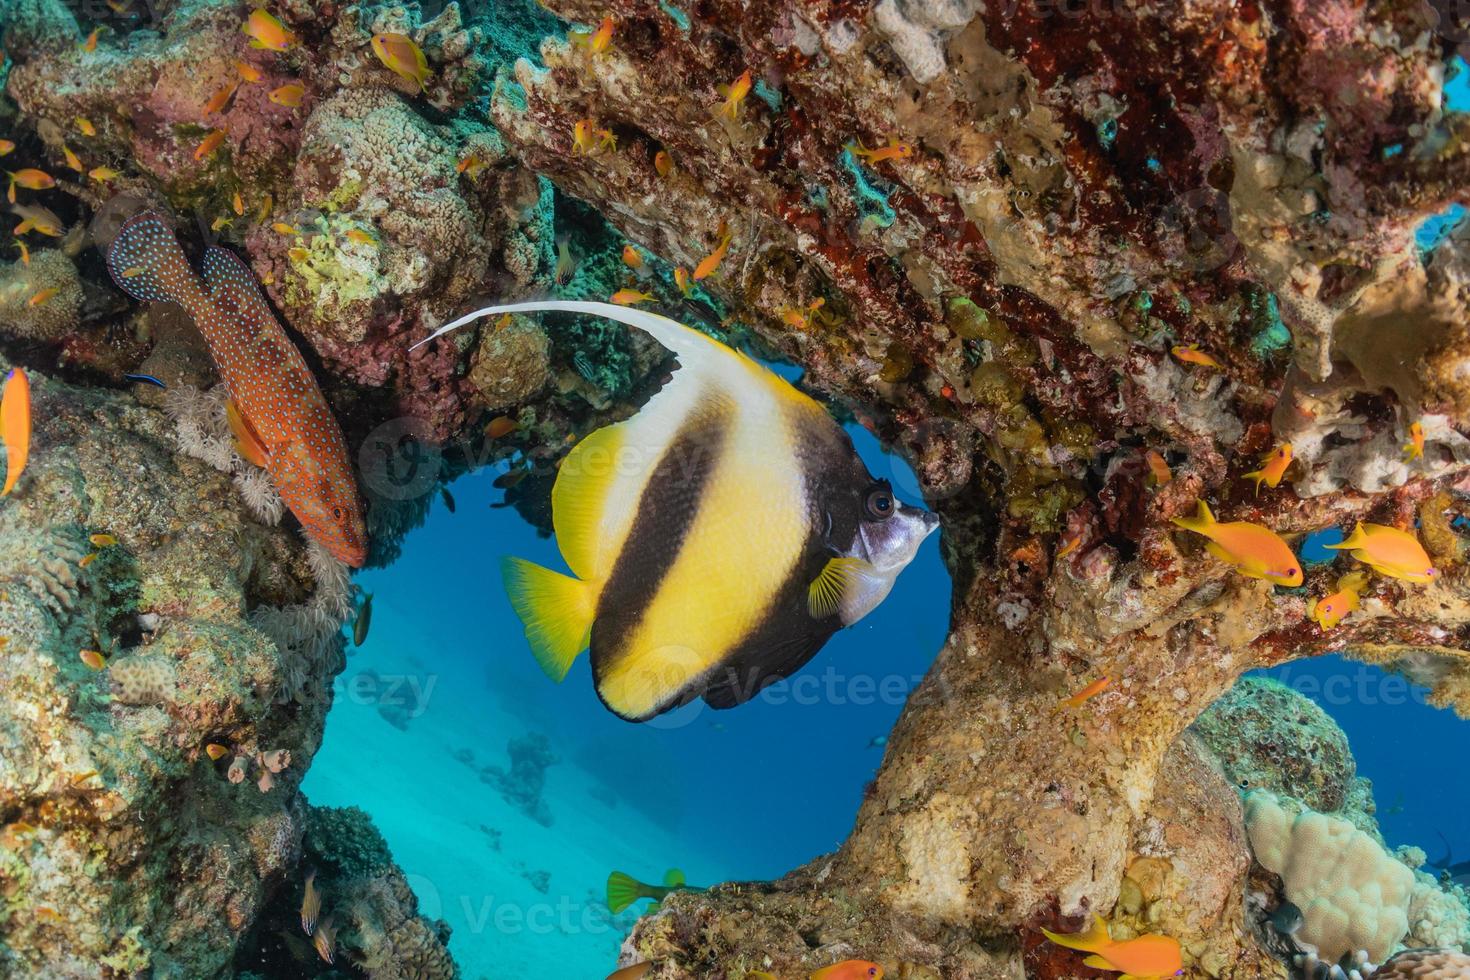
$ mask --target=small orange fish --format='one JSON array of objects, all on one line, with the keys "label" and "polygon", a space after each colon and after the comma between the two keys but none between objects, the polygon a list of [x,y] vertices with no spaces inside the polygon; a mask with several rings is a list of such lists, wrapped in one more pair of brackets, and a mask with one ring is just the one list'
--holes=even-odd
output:
[{"label": "small orange fish", "polygon": [[16,145],[13,141],[6,139],[0,139],[0,158],[7,155],[14,151]]},{"label": "small orange fish", "polygon": [[38,291],[29,298],[27,305],[31,307],[36,307],[45,303],[55,296],[60,291],[54,287],[47,287]]},{"label": "small orange fish", "polygon": [[1260,484],[1264,482],[1273,489],[1279,485],[1293,458],[1293,451],[1290,443],[1282,443],[1277,449],[1262,457],[1263,466],[1257,470],[1244,474],[1245,478],[1255,480],[1255,492],[1258,497]]},{"label": "small orange fish", "polygon": [[93,671],[100,671],[106,668],[106,660],[99,651],[83,649],[79,653],[79,658],[83,664]]},{"label": "small orange fish", "polygon": [[750,92],[753,83],[751,70],[747,69],[741,76],[728,85],[718,85],[717,90],[724,98],[717,112],[733,121],[739,120],[743,102]]},{"label": "small orange fish", "polygon": [[113,535],[109,533],[97,533],[89,536],[89,542],[94,546],[99,548],[116,546],[119,540]]},{"label": "small orange fish", "polygon": [[1162,486],[1168,484],[1172,479],[1172,473],[1166,461],[1161,454],[1153,450],[1148,450],[1145,454],[1145,460],[1149,468],[1150,479],[1155,486]]},{"label": "small orange fish", "polygon": [[126,14],[131,5],[129,0],[105,0],[107,7],[119,16]]},{"label": "small orange fish", "polygon": [[62,237],[63,229],[61,219],[46,207],[15,204],[12,210],[24,219],[16,229],[17,237],[32,230],[51,237]]},{"label": "small orange fish", "polygon": [[100,26],[93,30],[81,44],[82,50],[90,53],[96,50],[98,40],[100,36],[107,28]]},{"label": "small orange fish", "polygon": [[843,961],[817,970],[809,974],[809,980],[882,980],[884,973],[882,966],[873,962],[852,959]]},{"label": "small orange fish", "polygon": [[270,215],[273,207],[273,197],[268,191],[262,199],[256,213],[255,221],[262,224]]},{"label": "small orange fish", "polygon": [[1055,560],[1059,561],[1077,550],[1083,539],[1083,535],[1079,532],[1067,535],[1062,542],[1055,556]]},{"label": "small orange fish", "polygon": [[1410,462],[1423,457],[1425,436],[1421,422],[1415,421],[1409,427],[1410,441],[1403,446],[1405,454],[1405,462]]},{"label": "small orange fish", "polygon": [[595,122],[590,119],[583,119],[574,124],[573,131],[573,144],[574,152],[579,152],[585,155],[592,155],[598,146],[595,135]]},{"label": "small orange fish", "polygon": [[486,425],[484,432],[487,437],[492,439],[499,438],[514,432],[518,429],[518,422],[506,416],[498,416]]},{"label": "small orange fish", "polygon": [[1324,546],[1333,550],[1349,550],[1352,557],[1387,576],[1420,584],[1433,582],[1439,574],[1415,535],[1391,526],[1359,522],[1351,535],[1339,544]]},{"label": "small orange fish", "polygon": [[132,279],[143,275],[146,270],[141,266],[132,266],[122,271],[121,276],[126,279]]},{"label": "small orange fish", "polygon": [[649,293],[643,292],[630,288],[625,288],[617,291],[608,299],[612,303],[624,306],[634,306],[640,303],[653,301],[656,297]]},{"label": "small orange fish", "polygon": [[62,148],[65,163],[67,167],[78,173],[84,173],[85,169],[79,157],[67,146],[63,144]]},{"label": "small orange fish", "polygon": [[287,253],[289,258],[294,262],[300,263],[307,261],[310,257],[310,252],[304,247],[297,246],[289,249]]},{"label": "small orange fish", "polygon": [[643,269],[645,266],[645,262],[641,254],[633,244],[625,244],[622,253],[622,261],[629,268],[636,271]]},{"label": "small orange fish", "polygon": [[598,151],[605,150],[611,152],[617,151],[617,142],[615,134],[608,128],[600,128],[595,131],[598,138]]},{"label": "small orange fish", "polygon": [[78,561],[79,567],[84,568],[88,567],[91,564],[99,557],[99,553],[94,552],[86,555]]},{"label": "small orange fish", "polygon": [[292,108],[300,106],[305,94],[305,88],[300,83],[287,83],[271,91],[268,97],[271,102],[284,107]]},{"label": "small orange fish", "polygon": [[366,245],[376,245],[377,241],[371,234],[361,229],[351,229],[346,233],[345,237],[350,241],[357,244]]},{"label": "small orange fish", "polygon": [[71,778],[70,782],[72,786],[79,786],[100,775],[96,769],[92,769],[78,774]]},{"label": "small orange fish", "polygon": [[278,51],[285,51],[299,43],[299,38],[287,29],[281,21],[264,9],[255,9],[242,25],[241,31],[250,37],[250,46],[259,49]]},{"label": "small orange fish", "polygon": [[213,130],[206,136],[196,148],[193,155],[196,161],[202,160],[214,152],[224,140],[226,134],[221,130]]},{"label": "small orange fish", "polygon": [[0,496],[7,496],[16,485],[27,463],[31,431],[31,411],[29,382],[26,374],[22,368],[13,368],[8,375],[0,394],[0,440],[6,449],[7,461],[7,476]]},{"label": "small orange fish", "polygon": [[1153,980],[1157,978],[1171,977],[1183,970],[1181,945],[1173,938],[1155,934],[1147,934],[1125,941],[1111,940],[1106,924],[1096,916],[1092,925],[1085,933],[1065,935],[1042,930],[1047,939],[1061,946],[1094,954],[1084,961],[1085,965],[1123,973],[1134,980]]},{"label": "small orange fish", "polygon": [[228,103],[237,90],[239,82],[237,82],[222,89],[209,99],[203,108],[203,114],[208,115],[220,112]]},{"label": "small orange fish", "polygon": [[426,88],[430,73],[423,50],[408,36],[396,33],[379,33],[371,38],[371,48],[382,64],[397,75],[415,83],[420,92]]},{"label": "small orange fish", "polygon": [[333,964],[337,930],[331,917],[329,916],[319,923],[313,936],[313,945],[323,961],[329,964]]},{"label": "small orange fish", "polygon": [[233,193],[231,204],[232,209],[237,216],[243,216],[245,211],[244,204],[239,191]]},{"label": "small orange fish", "polygon": [[870,149],[864,148],[860,142],[846,145],[846,149],[855,156],[863,160],[871,166],[888,160],[907,159],[915,153],[915,145],[890,137],[886,146]]},{"label": "small orange fish", "polygon": [[693,280],[698,281],[705,279],[715,272],[725,257],[731,243],[732,235],[721,221],[720,241],[715,249],[697,265],[692,274]]},{"label": "small orange fish", "polygon": [[50,923],[58,923],[63,921],[61,914],[52,906],[37,906],[35,910],[35,916],[38,921]]},{"label": "small orange fish", "polygon": [[1180,527],[1200,534],[1209,539],[1206,549],[1211,555],[1233,566],[1239,573],[1248,577],[1259,578],[1284,586],[1295,587],[1303,582],[1302,570],[1289,546],[1274,532],[1260,525],[1242,521],[1223,523],[1217,522],[1206,503],[1200,499],[1196,517],[1174,517],[1171,522]]},{"label": "small orange fish", "polygon": [[485,164],[476,154],[470,154],[459,161],[456,166],[456,173],[468,174],[472,180],[484,169]]},{"label": "small orange fish", "polygon": [[1223,365],[1206,353],[1200,350],[1197,344],[1176,345],[1171,348],[1171,352],[1179,361],[1217,369],[1221,369]]},{"label": "small orange fish", "polygon": [[315,887],[316,871],[311,871],[306,875],[303,901],[300,911],[300,920],[302,928],[307,935],[312,935],[316,927],[322,903],[321,893]]},{"label": "small orange fish", "polygon": [[289,224],[282,222],[276,222],[271,225],[273,230],[280,234],[285,235],[299,236],[301,233],[299,229]]},{"label": "small orange fish", "polygon": [[248,83],[255,83],[260,81],[263,76],[262,70],[243,60],[236,60],[235,65],[238,74],[242,80]]},{"label": "small orange fish", "polygon": [[3,442],[6,459],[4,478],[4,489],[0,489],[0,497],[8,497],[25,467],[25,462],[31,452],[31,382],[20,367],[12,367],[0,392],[0,442]]},{"label": "small orange fish", "polygon": [[89,171],[88,176],[97,183],[106,183],[120,176],[120,172],[112,168],[105,166],[98,166]]},{"label": "small orange fish", "polygon": [[205,751],[208,757],[213,761],[217,761],[229,753],[228,747],[217,743],[208,743],[205,747]]},{"label": "small orange fish", "polygon": [[616,25],[614,18],[606,15],[594,32],[589,33],[584,31],[576,31],[570,32],[569,37],[574,44],[586,45],[592,55],[603,55],[611,48],[611,44]]},{"label": "small orange fish", "polygon": [[1308,616],[1317,621],[1322,630],[1334,629],[1348,614],[1360,608],[1360,592],[1367,585],[1368,576],[1361,572],[1352,572],[1339,578],[1336,587],[1337,591],[1309,605]]},{"label": "small orange fish", "polygon": [[683,295],[687,297],[692,294],[693,287],[688,270],[681,266],[675,269],[673,275],[674,280]]},{"label": "small orange fish", "polygon": [[663,178],[667,178],[673,169],[673,163],[671,157],[668,152],[664,150],[660,150],[655,154],[653,163],[655,170],[659,177]]},{"label": "small orange fish", "polygon": [[1104,676],[1087,685],[1076,693],[1061,702],[1064,707],[1071,708],[1076,708],[1103,691],[1111,685],[1111,677]]},{"label": "small orange fish", "polygon": [[75,117],[74,122],[79,132],[88,137],[96,137],[96,128],[90,120],[84,117]]},{"label": "small orange fish", "polygon": [[30,266],[30,253],[26,243],[18,238],[14,240],[20,252],[20,260],[24,266]]},{"label": "small orange fish", "polygon": [[33,190],[47,190],[55,187],[55,179],[45,172],[34,168],[24,168],[14,172],[7,172],[10,179],[7,197],[10,203],[14,204],[16,200],[15,191],[17,187]]}]

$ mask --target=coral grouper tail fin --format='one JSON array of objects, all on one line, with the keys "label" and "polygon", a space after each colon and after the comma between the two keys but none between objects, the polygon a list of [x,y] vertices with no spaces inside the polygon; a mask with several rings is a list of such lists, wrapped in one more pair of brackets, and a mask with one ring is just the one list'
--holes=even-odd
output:
[{"label": "coral grouper tail fin", "polygon": [[524,625],[526,637],[538,662],[547,675],[558,682],[564,679],[577,655],[588,646],[595,610],[593,590],[580,580],[552,571],[519,558],[507,557],[502,562],[503,581],[512,606]]},{"label": "coral grouper tail fin", "polygon": [[1085,932],[1074,934],[1060,934],[1042,929],[1043,934],[1052,942],[1067,948],[1089,952],[1098,952],[1107,948],[1112,942],[1106,925],[1100,917],[1094,916],[1091,925]]},{"label": "coral grouper tail fin", "polygon": [[619,913],[643,896],[641,884],[626,874],[615,870],[608,876],[606,888],[607,904],[610,912],[615,915]]},{"label": "coral grouper tail fin", "polygon": [[146,211],[125,222],[108,250],[106,261],[109,272],[118,286],[135,299],[154,302],[176,301],[192,316],[198,312],[198,301],[204,298],[203,292],[172,229],[159,213]]}]

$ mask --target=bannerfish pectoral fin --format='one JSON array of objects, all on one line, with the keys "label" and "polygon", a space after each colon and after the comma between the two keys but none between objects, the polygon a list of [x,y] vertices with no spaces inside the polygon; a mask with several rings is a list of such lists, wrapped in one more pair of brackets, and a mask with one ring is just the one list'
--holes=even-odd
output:
[{"label": "bannerfish pectoral fin", "polygon": [[236,447],[242,458],[254,465],[263,468],[268,468],[270,453],[258,433],[241,411],[234,400],[230,399],[226,403],[226,418],[235,440]]},{"label": "bannerfish pectoral fin", "polygon": [[539,664],[547,675],[559,683],[564,679],[577,655],[587,648],[596,611],[593,591],[581,580],[558,573],[519,558],[507,557],[502,560],[502,574],[505,588],[513,608],[524,625],[525,635]]},{"label": "bannerfish pectoral fin", "polygon": [[872,571],[872,566],[867,562],[856,557],[833,556],[826,564],[808,588],[808,609],[814,619],[824,619],[840,613],[843,598],[850,592],[860,577]]}]

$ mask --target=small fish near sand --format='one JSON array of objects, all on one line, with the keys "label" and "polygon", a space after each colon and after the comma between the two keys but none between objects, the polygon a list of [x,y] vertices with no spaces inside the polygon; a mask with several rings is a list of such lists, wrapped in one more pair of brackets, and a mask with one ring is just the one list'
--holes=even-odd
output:
[{"label": "small fish near sand", "polygon": [[622,872],[614,871],[609,875],[606,885],[606,899],[609,910],[615,915],[642,899],[651,899],[658,903],[675,891],[700,891],[704,889],[688,887],[682,871],[678,869],[670,869],[665,873],[663,885],[651,885],[641,882]]},{"label": "small fish near sand", "polygon": [[1148,934],[1124,941],[1115,941],[1111,938],[1106,922],[1095,916],[1091,927],[1081,934],[1059,934],[1043,929],[1046,938],[1062,947],[1091,953],[1082,963],[1092,968],[1118,972],[1133,980],[1156,980],[1182,973],[1183,968],[1181,948],[1178,940],[1162,935]]},{"label": "small fish near sand", "polygon": [[107,267],[117,285],[132,298],[146,302],[175,302],[189,315],[206,341],[215,366],[243,422],[265,454],[264,467],[288,508],[312,537],[334,557],[352,567],[361,567],[367,556],[367,534],[351,461],[339,425],[309,368],[273,313],[252,273],[233,252],[211,246],[205,254],[202,279],[194,273],[168,222],[157,212],[146,211],[125,222],[107,252]]},{"label": "small fish near sand", "polygon": [[[855,624],[880,604],[939,522],[934,514],[899,503],[889,484],[870,475],[848,436],[821,405],[757,362],[672,319],[637,309],[588,302],[556,301],[487,308],[442,326],[429,340],[482,317],[545,311],[599,315],[643,330],[679,358],[673,377],[630,419],[593,431],[561,462],[552,493],[552,524],[570,576],[511,557],[501,566],[506,588],[537,661],[552,679],[562,681],[581,652],[590,648],[595,691],[606,706],[625,721],[642,722],[700,697],[715,709],[733,708],[806,664],[838,630]],[[612,468],[601,461],[614,457],[636,462]]]}]

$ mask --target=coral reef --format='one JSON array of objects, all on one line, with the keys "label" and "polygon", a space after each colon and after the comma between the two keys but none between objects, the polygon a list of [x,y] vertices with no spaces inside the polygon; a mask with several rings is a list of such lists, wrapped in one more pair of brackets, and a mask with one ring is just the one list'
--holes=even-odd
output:
[{"label": "coral reef", "polygon": [[553,816],[543,796],[546,769],[561,760],[552,749],[550,739],[542,733],[532,733],[523,737],[511,739],[507,745],[510,767],[508,771],[501,766],[487,765],[481,771],[481,779],[498,790],[505,799],[541,825],[550,826],[553,822]]},{"label": "coral reef", "polygon": [[79,326],[82,291],[75,264],[61,249],[48,248],[36,251],[27,263],[17,262],[0,267],[0,328],[12,336],[31,340],[50,341],[59,339]]}]

